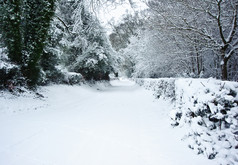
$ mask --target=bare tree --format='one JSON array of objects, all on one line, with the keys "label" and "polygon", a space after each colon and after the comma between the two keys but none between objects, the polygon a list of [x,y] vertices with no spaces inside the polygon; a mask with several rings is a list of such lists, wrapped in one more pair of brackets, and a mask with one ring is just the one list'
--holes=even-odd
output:
[{"label": "bare tree", "polygon": [[[153,14],[153,16],[156,16],[156,20],[154,19],[153,25],[160,30],[164,30],[168,33],[175,34],[186,37],[187,39],[186,41],[194,46],[195,50],[204,49],[211,51],[215,54],[217,54],[220,61],[221,71],[221,77],[224,81],[228,79],[228,72],[227,70],[229,59],[237,53],[238,47],[237,20],[238,0],[175,0],[163,0],[159,1],[155,0],[148,0],[146,2]],[[201,69],[197,62],[197,66],[200,72]]]}]

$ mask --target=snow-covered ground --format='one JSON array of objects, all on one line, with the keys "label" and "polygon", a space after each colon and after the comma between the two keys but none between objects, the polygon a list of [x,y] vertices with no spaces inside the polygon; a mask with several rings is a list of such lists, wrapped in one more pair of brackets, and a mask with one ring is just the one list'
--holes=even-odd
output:
[{"label": "snow-covered ground", "polygon": [[42,98],[30,93],[17,97],[7,93],[0,93],[0,165],[160,165],[214,165],[218,163],[213,160],[208,160],[204,156],[194,154],[181,139],[184,134],[183,128],[171,128],[168,115],[171,109],[170,102],[155,99],[152,91],[148,91],[128,80],[121,80],[119,81],[112,81],[110,85],[106,85],[98,84],[93,87],[85,86],[74,86],[56,85],[42,88],[39,92],[46,97]]}]

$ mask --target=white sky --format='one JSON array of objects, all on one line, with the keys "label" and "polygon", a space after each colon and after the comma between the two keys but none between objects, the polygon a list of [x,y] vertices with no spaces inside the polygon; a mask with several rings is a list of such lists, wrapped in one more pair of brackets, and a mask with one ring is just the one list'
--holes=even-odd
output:
[{"label": "white sky", "polygon": [[119,5],[115,7],[109,7],[111,6],[106,7],[106,6],[102,9],[100,10],[99,17],[101,19],[102,23],[106,23],[105,24],[110,21],[114,18],[115,22],[120,21],[121,18],[123,14],[129,13],[133,13],[133,11],[129,4],[128,3],[126,4]]},{"label": "white sky", "polygon": [[141,10],[146,8],[146,5],[139,0],[134,0],[133,2],[135,3],[135,7],[133,9],[129,3],[129,1],[124,2],[123,4],[119,4],[115,6],[109,6],[105,4],[99,11],[99,12],[98,16],[103,26],[104,26],[108,29],[108,33],[110,33],[111,29],[108,23],[110,22],[111,23],[116,24],[120,23],[124,15],[128,13],[133,15],[135,12],[136,11]]}]

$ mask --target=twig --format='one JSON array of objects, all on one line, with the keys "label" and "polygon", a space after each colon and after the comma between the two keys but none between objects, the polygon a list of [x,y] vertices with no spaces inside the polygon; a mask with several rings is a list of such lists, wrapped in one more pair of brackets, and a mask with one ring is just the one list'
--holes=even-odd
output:
[{"label": "twig", "polygon": [[55,17],[64,25],[64,26],[69,34],[70,34],[69,28],[63,20],[58,16]]},{"label": "twig", "polygon": [[220,91],[224,88],[225,84],[225,81],[224,84],[221,86]]},{"label": "twig", "polygon": [[201,81],[200,83],[205,87],[206,87]]}]

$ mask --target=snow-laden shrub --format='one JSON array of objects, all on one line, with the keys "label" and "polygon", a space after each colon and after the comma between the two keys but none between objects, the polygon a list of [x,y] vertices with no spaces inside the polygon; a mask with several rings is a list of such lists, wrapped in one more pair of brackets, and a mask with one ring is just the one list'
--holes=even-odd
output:
[{"label": "snow-laden shrub", "polygon": [[195,153],[199,154],[203,154],[209,159],[216,159],[221,165],[233,165],[238,164],[238,83],[211,79],[173,79],[174,83],[170,90],[174,91],[174,95],[167,94],[169,88],[166,88],[165,82],[167,80],[167,85],[173,80],[169,79],[137,79],[137,83],[144,86],[148,89],[155,91],[155,95],[159,91],[164,91],[159,93],[166,99],[174,99],[174,109],[170,111],[171,123],[174,126],[183,127],[187,132],[182,139],[188,142],[188,147],[194,150]]},{"label": "snow-laden shrub", "polygon": [[187,135],[183,138],[189,140],[189,147],[197,153],[206,155],[208,159],[213,159],[217,157],[220,160],[221,164],[230,164],[230,165],[238,163],[238,152],[237,148],[238,142],[237,136],[238,130],[238,105],[237,107],[238,99],[238,83],[232,82],[225,82],[217,80],[209,79],[206,80],[202,79],[181,79],[176,81],[175,86],[176,96],[175,109],[171,112],[171,117],[173,121],[172,124],[177,125],[184,126],[188,128]]},{"label": "snow-laden shrub", "polygon": [[20,67],[16,65],[11,63],[8,58],[4,53],[3,49],[0,49],[0,89],[6,89],[13,90],[14,87],[18,85],[22,85],[24,80],[22,77],[20,70]]},{"label": "snow-laden shrub", "polygon": [[84,82],[84,78],[83,77],[80,73],[70,72],[64,72],[64,81],[65,83],[73,85],[74,84],[79,84],[83,82]]},{"label": "snow-laden shrub", "polygon": [[56,69],[54,70],[47,70],[45,71],[41,70],[41,79],[38,81],[40,81],[39,85],[46,85],[52,83],[61,84],[59,83],[64,83],[65,81],[65,77],[64,72],[63,74],[60,70]]},{"label": "snow-laden shrub", "polygon": [[170,78],[152,79],[141,79],[137,78],[136,80],[135,78],[136,83],[146,88],[147,89],[152,90],[156,93],[153,94],[158,98],[162,97],[163,98],[171,98],[173,101],[175,98],[175,79],[171,78],[170,80]]},{"label": "snow-laden shrub", "polygon": [[109,75],[113,70],[112,68],[110,59],[108,57],[109,55],[104,51],[102,47],[96,47],[92,49],[91,49],[83,55],[77,59],[77,62],[72,65],[71,70],[72,70],[76,72],[81,73],[86,80],[109,80]]},{"label": "snow-laden shrub", "polygon": [[58,56],[60,60],[59,65],[60,65],[70,72],[80,73],[85,80],[109,80],[109,74],[114,72],[115,61],[116,57],[114,52],[110,44],[104,28],[100,24],[100,22],[97,17],[94,16],[91,11],[88,10],[86,1],[75,1],[77,0],[69,1],[67,0],[57,1],[56,16],[52,23],[51,31],[52,37],[55,43],[50,46],[50,51]]}]

